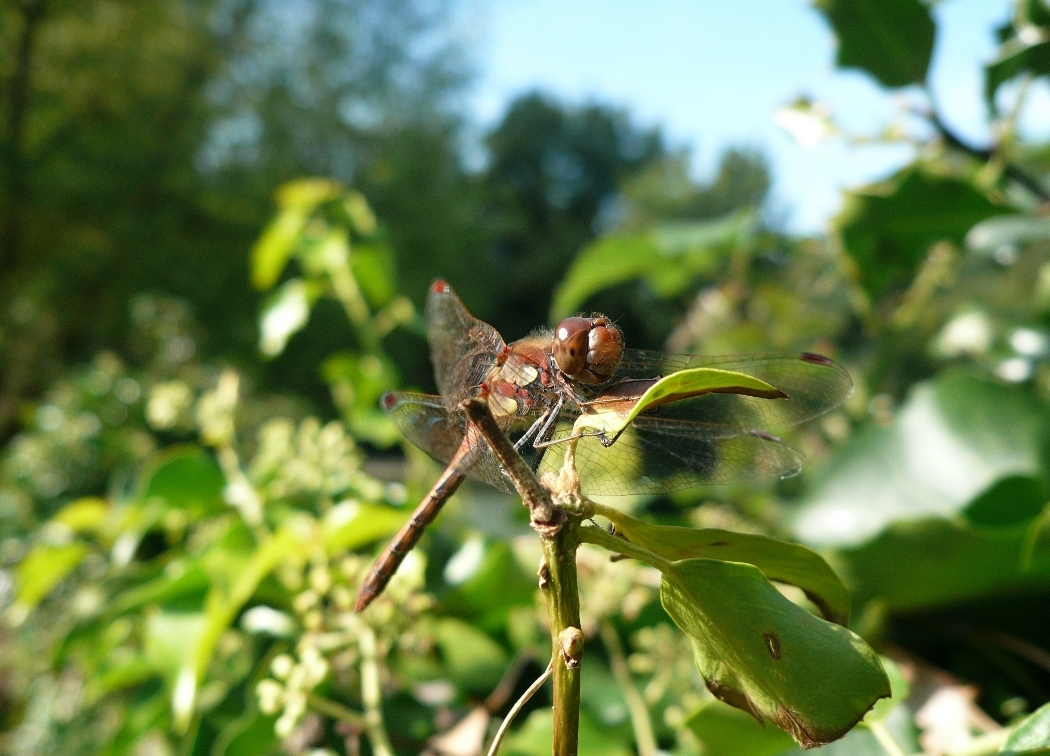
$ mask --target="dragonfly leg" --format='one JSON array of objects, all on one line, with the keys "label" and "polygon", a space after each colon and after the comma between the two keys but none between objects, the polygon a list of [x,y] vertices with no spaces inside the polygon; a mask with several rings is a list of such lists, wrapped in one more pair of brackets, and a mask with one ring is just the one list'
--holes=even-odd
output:
[{"label": "dragonfly leg", "polygon": [[547,411],[537,422],[544,421],[543,425],[537,433],[533,448],[538,449],[543,448],[549,441],[555,429],[557,421],[565,402],[565,397],[559,397],[555,406]]},{"label": "dragonfly leg", "polygon": [[[514,444],[515,450],[519,452],[531,442],[532,448],[537,450],[543,448],[542,444],[549,440],[556,426],[556,422],[564,405],[564,398],[560,397],[554,406],[547,409]],[[534,472],[538,469],[542,459],[543,454],[537,454],[530,464]]]},{"label": "dragonfly leg", "polygon": [[563,444],[567,442],[589,437],[597,437],[602,444],[606,447],[611,446],[614,440],[610,441],[602,433],[589,433],[585,432],[566,437],[534,443],[534,448],[541,449],[557,444]]}]

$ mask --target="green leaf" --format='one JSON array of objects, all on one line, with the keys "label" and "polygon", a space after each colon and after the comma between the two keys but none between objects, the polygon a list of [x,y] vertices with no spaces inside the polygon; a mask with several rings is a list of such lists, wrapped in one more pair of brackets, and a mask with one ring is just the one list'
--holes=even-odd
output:
[{"label": "green leaf", "polygon": [[930,174],[916,168],[909,168],[889,183],[848,195],[845,207],[837,222],[846,251],[858,265],[862,284],[872,296],[878,297],[893,287],[907,285],[925,258],[929,247],[937,241],[947,241],[960,245],[972,227],[985,219],[1008,212],[1006,208],[995,205],[981,192],[967,183]]},{"label": "green leaf", "polygon": [[891,696],[878,701],[864,719],[865,723],[880,722],[885,721],[895,707],[906,700],[910,693],[910,687],[900,668],[893,660],[886,657],[880,657],[881,664],[890,682]]},{"label": "green leaf", "polygon": [[507,655],[503,648],[484,633],[463,621],[451,618],[441,618],[435,626],[435,636],[449,678],[459,686],[471,691],[489,691],[502,675],[508,662]]},{"label": "green leaf", "polygon": [[972,528],[958,522],[942,519],[928,519],[895,524],[866,544],[837,552],[833,561],[847,577],[857,606],[878,598],[891,613],[916,612],[999,594],[1017,593],[1024,590],[1046,590],[1050,583],[1050,549],[1045,548],[1035,551],[1026,569],[1021,565],[1026,533],[1025,525],[1003,528]]},{"label": "green leaf", "polygon": [[629,541],[671,561],[695,558],[703,558],[752,564],[769,579],[799,587],[821,610],[826,619],[844,625],[848,623],[850,612],[850,596],[847,588],[819,554],[804,546],[761,536],[716,529],[698,529],[650,524],[619,511],[611,510],[602,513],[615,524],[618,533]]},{"label": "green leaf", "polygon": [[996,91],[1002,84],[1019,75],[1025,73],[1035,76],[1042,76],[1050,74],[1050,41],[1040,40],[1033,43],[1015,37],[1007,42],[1001,47],[997,58],[985,68],[985,95],[988,105],[994,109]]},{"label": "green leaf", "polygon": [[534,575],[526,574],[507,542],[497,541],[487,545],[476,569],[469,578],[441,598],[444,611],[468,620],[474,625],[488,631],[493,631],[505,628],[508,614],[515,606],[532,606],[535,600],[536,580]]},{"label": "green leaf", "polygon": [[712,700],[701,705],[683,723],[702,743],[704,756],[778,756],[793,749],[794,743],[790,736],[778,729],[764,726],[747,713],[717,700]]},{"label": "green leaf", "polygon": [[390,301],[397,293],[397,282],[395,262],[389,247],[377,244],[355,245],[351,262],[352,274],[373,308],[380,308]]},{"label": "green leaf", "polygon": [[147,472],[140,496],[141,501],[159,499],[167,507],[173,509],[196,510],[202,513],[216,514],[228,510],[223,498],[223,493],[226,483],[224,476],[210,453],[197,446],[178,446],[167,449]]},{"label": "green leaf", "polygon": [[1009,737],[1003,747],[1001,754],[1043,754],[1050,753],[1050,704],[1045,704],[1018,724]]},{"label": "green leaf", "polygon": [[408,513],[391,507],[363,504],[358,502],[348,501],[334,506],[326,513],[322,522],[322,532],[326,550],[332,554],[336,554],[361,547],[395,533],[402,525]]},{"label": "green leaf", "polygon": [[68,527],[73,533],[96,533],[100,531],[110,514],[111,510],[108,500],[97,497],[86,497],[76,500],[65,506],[54,515],[52,521]]},{"label": "green leaf", "polygon": [[277,189],[276,196],[277,204],[282,208],[296,208],[307,212],[311,212],[324,202],[329,202],[338,198],[344,193],[344,188],[340,183],[326,178],[308,178],[287,182]]},{"label": "green leaf", "polygon": [[1000,384],[961,372],[948,372],[933,381],[915,385],[889,428],[870,426],[854,434],[821,471],[794,517],[793,532],[800,541],[813,545],[853,545],[865,542],[894,521],[956,514],[999,479],[1006,476],[1042,477],[1042,442],[1048,426],[1047,410],[1020,387]]},{"label": "green leaf", "polygon": [[652,238],[646,235],[621,236],[617,235],[599,239],[583,249],[576,257],[562,281],[555,290],[551,310],[551,321],[555,322],[574,313],[592,295],[602,290],[641,276],[652,266],[659,253]]},{"label": "green leaf", "polygon": [[287,281],[265,301],[260,313],[259,330],[259,350],[268,357],[275,357],[283,352],[290,337],[302,329],[308,323],[311,307],[321,293],[316,287],[298,277]]},{"label": "green leaf", "polygon": [[382,447],[389,446],[398,440],[399,434],[395,425],[378,404],[382,394],[397,387],[400,382],[398,370],[393,361],[384,356],[367,354],[363,355],[346,352],[333,355],[324,361],[321,367],[322,377],[332,390],[332,394],[354,436]]},{"label": "green leaf", "polygon": [[170,562],[161,575],[149,581],[121,592],[108,608],[113,614],[120,614],[150,604],[161,604],[191,597],[203,597],[210,586],[209,574],[204,567],[197,563],[186,564],[180,561]]},{"label": "green leaf", "polygon": [[214,555],[213,586],[206,599],[203,626],[184,656],[172,696],[172,711],[176,729],[185,732],[195,709],[197,692],[222,634],[231,624],[246,602],[252,597],[260,582],[282,562],[302,560],[318,536],[317,528],[309,517],[290,518],[275,534],[256,546],[246,561],[240,553],[235,538],[228,538],[230,553]]},{"label": "green leaf", "polygon": [[920,0],[816,0],[816,7],[826,16],[839,42],[837,65],[841,67],[855,67],[865,70],[885,86],[898,87],[913,84],[922,84],[925,80],[934,44],[935,26],[929,10]]},{"label": "green leaf", "polygon": [[74,569],[78,566],[88,552],[88,547],[80,542],[73,542],[61,545],[36,544],[18,565],[15,571],[15,593],[14,602],[8,611],[12,624],[20,624],[40,601],[44,598]]},{"label": "green leaf", "polygon": [[758,224],[753,213],[744,212],[709,221],[666,223],[647,233],[614,235],[597,240],[579,252],[554,294],[551,311],[551,322],[556,322],[578,310],[589,297],[600,291],[637,278],[644,278],[660,296],[668,297],[677,294],[697,276],[714,272],[730,255],[731,251],[750,244]]},{"label": "green leaf", "polygon": [[572,432],[614,439],[640,414],[665,404],[713,393],[727,393],[759,397],[772,400],[787,398],[786,394],[766,382],[743,373],[712,368],[693,368],[678,371],[656,381],[625,381],[608,387],[586,406],[586,413],[579,415]]},{"label": "green leaf", "polygon": [[664,608],[692,642],[697,666],[714,696],[755,716],[760,722],[767,718],[789,733],[805,748],[836,740],[850,730],[879,699],[891,695],[890,684],[874,652],[858,636],[841,626],[819,619],[792,603],[775,589],[756,567],[745,564],[704,559],[687,559],[664,568],[661,595]]},{"label": "green leaf", "polygon": [[1047,491],[1042,481],[1028,476],[1009,476],[999,480],[966,506],[962,513],[968,522],[974,525],[995,527],[1021,524],[1031,522],[1042,512],[1047,501]]},{"label": "green leaf", "polygon": [[301,208],[294,206],[280,212],[267,226],[251,250],[251,262],[252,284],[260,291],[268,290],[274,286],[291,258],[309,217],[309,213]]},{"label": "green leaf", "polygon": [[156,610],[146,613],[144,640],[144,651],[146,657],[156,671],[160,672],[170,687],[174,687],[184,660],[198,640],[204,628],[205,618],[201,612],[174,612]]}]

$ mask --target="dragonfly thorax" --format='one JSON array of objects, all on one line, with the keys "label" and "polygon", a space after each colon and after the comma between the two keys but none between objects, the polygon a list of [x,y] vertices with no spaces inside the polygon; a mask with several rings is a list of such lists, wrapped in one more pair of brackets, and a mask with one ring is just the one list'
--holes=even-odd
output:
[{"label": "dragonfly thorax", "polygon": [[523,416],[532,414],[540,403],[544,405],[553,400],[550,395],[554,387],[551,377],[550,357],[545,348],[545,340],[533,336],[514,343],[505,349],[485,381],[490,409],[497,420],[514,416]]}]

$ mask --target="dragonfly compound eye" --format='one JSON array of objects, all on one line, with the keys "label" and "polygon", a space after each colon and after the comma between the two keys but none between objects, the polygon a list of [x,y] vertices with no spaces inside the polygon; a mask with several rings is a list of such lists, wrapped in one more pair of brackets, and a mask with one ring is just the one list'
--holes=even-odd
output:
[{"label": "dragonfly compound eye", "polygon": [[556,328],[553,345],[553,355],[558,368],[568,377],[586,384],[602,383],[610,377],[618,365],[622,355],[622,334],[618,328],[602,315],[593,318],[573,317],[564,319]]}]

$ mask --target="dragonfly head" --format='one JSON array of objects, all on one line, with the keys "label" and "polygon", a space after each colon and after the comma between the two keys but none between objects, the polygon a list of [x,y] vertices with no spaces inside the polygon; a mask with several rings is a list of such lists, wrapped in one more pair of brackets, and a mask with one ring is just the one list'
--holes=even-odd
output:
[{"label": "dragonfly head", "polygon": [[555,362],[560,371],[570,378],[585,384],[595,384],[602,383],[611,378],[621,360],[623,349],[623,338],[620,329],[604,316],[589,317],[572,317],[562,320],[555,329],[552,350]]}]

